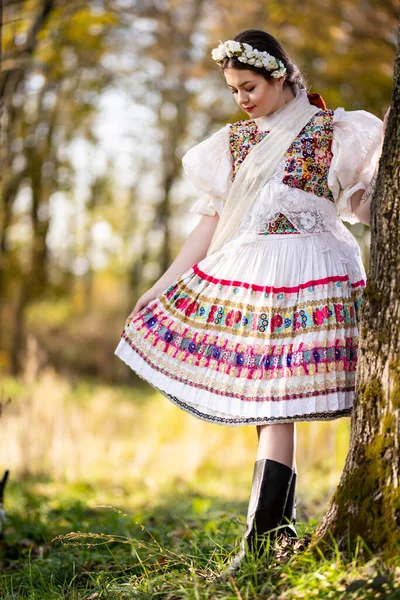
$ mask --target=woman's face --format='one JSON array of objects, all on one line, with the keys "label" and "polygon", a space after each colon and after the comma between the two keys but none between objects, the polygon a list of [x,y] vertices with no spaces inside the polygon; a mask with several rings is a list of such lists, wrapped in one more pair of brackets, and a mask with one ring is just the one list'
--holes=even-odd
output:
[{"label": "woman's face", "polygon": [[284,77],[268,81],[262,76],[251,70],[244,70],[232,68],[225,68],[224,73],[227,85],[232,92],[235,100],[239,107],[252,118],[258,118],[272,113],[287,102],[286,95],[283,90],[284,81]]}]

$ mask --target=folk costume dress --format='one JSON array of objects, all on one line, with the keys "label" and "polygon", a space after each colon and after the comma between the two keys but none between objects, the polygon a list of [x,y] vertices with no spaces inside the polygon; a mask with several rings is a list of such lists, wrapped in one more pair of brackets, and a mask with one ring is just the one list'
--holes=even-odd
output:
[{"label": "folk costume dress", "polygon": [[[355,387],[360,311],[366,276],[357,242],[342,221],[357,222],[349,204],[352,194],[369,186],[380,157],[382,121],[366,111],[317,110],[287,149],[274,173],[262,188],[239,224],[220,247],[192,266],[126,324],[115,353],[138,374],[181,408],[204,420],[224,425],[244,425],[331,419],[351,415]],[[200,215],[221,215],[235,179],[253,150],[288,116],[293,101],[271,115],[226,125],[210,137],[187,152],[183,159],[184,171],[202,196],[190,210]],[[305,90],[297,90],[297,94],[307,97]]]}]

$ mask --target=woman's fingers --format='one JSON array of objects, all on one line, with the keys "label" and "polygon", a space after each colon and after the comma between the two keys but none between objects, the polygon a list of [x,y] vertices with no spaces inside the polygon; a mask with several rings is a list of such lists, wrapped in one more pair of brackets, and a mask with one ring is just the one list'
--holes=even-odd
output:
[{"label": "woman's fingers", "polygon": [[134,318],[139,311],[140,309],[139,305],[139,301],[138,301],[135,306],[134,308],[128,317],[128,319],[130,319]]},{"label": "woman's fingers", "polygon": [[386,131],[387,123],[389,117],[390,111],[390,107],[389,107],[384,116],[383,123],[383,128],[384,132]]},{"label": "woman's fingers", "polygon": [[131,319],[135,317],[139,311],[143,308],[148,304],[150,300],[146,300],[146,298],[142,297],[137,302],[134,308],[128,318]]},{"label": "woman's fingers", "polygon": [[135,317],[139,311],[157,297],[157,293],[152,290],[150,290],[144,294],[137,302],[134,308],[128,317],[128,319],[131,319]]}]

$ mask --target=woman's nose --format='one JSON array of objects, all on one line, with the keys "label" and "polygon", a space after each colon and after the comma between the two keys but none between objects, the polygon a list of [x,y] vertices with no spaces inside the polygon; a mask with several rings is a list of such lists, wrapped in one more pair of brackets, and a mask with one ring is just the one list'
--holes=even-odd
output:
[{"label": "woman's nose", "polygon": [[249,98],[249,94],[246,92],[239,92],[239,103],[242,105],[247,105]]}]

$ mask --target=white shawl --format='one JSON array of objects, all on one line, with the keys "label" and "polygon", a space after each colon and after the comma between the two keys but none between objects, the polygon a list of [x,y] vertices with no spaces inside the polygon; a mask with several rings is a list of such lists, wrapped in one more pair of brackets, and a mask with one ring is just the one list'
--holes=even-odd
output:
[{"label": "white shawl", "polygon": [[240,168],[233,183],[206,255],[211,254],[220,248],[224,242],[240,223],[247,210],[251,207],[261,189],[273,175],[287,150],[305,126],[320,109],[310,104],[305,90],[300,90],[295,86],[295,98],[278,110],[272,115],[277,117],[274,127],[265,137],[250,153],[246,158]]}]

